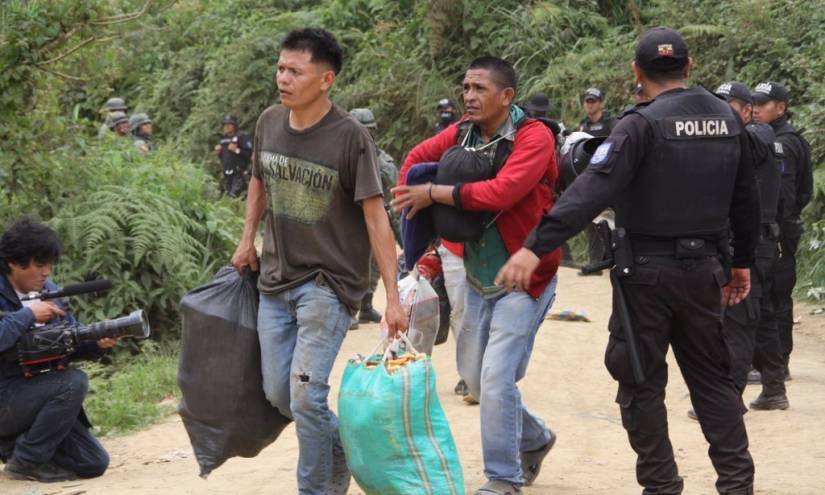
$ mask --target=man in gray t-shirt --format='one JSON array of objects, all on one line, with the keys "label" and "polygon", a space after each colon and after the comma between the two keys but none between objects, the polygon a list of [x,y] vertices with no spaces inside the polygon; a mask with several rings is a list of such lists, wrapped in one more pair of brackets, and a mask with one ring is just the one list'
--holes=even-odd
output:
[{"label": "man in gray t-shirt", "polygon": [[[298,486],[301,494],[346,494],[350,477],[337,429],[337,418],[328,407],[329,375],[352,318],[369,287],[369,252],[375,254],[388,296],[384,318],[391,336],[407,329],[407,319],[400,304],[396,282],[396,258],[392,231],[384,208],[375,147],[369,133],[347,113],[331,103],[328,95],[342,64],[342,50],[332,34],[321,29],[309,28],[289,33],[282,42],[278,65],[277,82],[282,104],[265,109],[258,120],[253,149],[252,178],[248,188],[245,231],[231,263],[240,271],[247,266],[259,273],[260,300],[258,322],[264,392],[272,404],[295,422],[299,445]],[[259,271],[254,244],[257,227],[265,215],[264,240]]]}]

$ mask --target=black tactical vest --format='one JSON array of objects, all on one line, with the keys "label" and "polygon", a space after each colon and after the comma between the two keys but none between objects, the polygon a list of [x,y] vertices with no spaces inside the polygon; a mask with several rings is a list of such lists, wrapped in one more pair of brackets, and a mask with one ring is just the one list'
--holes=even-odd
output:
[{"label": "black tactical vest", "polygon": [[616,225],[627,229],[630,234],[660,237],[678,237],[699,236],[711,238],[727,231],[729,213],[741,152],[739,137],[742,131],[742,125],[727,103],[700,87],[663,93],[648,105],[631,111],[643,116],[651,126],[653,138],[635,177],[616,203]]},{"label": "black tactical vest", "polygon": [[[811,151],[810,144],[800,131],[796,129],[786,120],[780,125],[773,127],[777,138],[789,134],[794,136],[800,144],[800,152],[799,163],[796,163],[793,172],[795,175],[793,179],[793,186],[791,191],[785,191],[784,207],[783,215],[784,219],[794,219],[798,220],[801,212],[797,202],[799,194],[805,194],[810,198],[813,192],[809,189],[804,190],[800,190],[801,185],[797,183],[797,179],[802,175],[810,175],[812,170]],[[783,170],[783,174],[788,171]]]},{"label": "black tactical vest", "polygon": [[760,192],[761,224],[772,224],[777,222],[777,210],[781,185],[781,174],[784,158],[781,148],[776,142],[776,136],[772,127],[766,124],[750,123],[745,127],[751,136],[754,147],[754,155],[757,160],[756,177]]}]

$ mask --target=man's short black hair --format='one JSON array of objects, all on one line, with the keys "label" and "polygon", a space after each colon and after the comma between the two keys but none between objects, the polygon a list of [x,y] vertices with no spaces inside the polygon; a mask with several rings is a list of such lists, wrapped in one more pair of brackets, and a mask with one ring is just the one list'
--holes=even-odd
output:
[{"label": "man's short black hair", "polygon": [[305,29],[295,30],[288,33],[281,43],[282,50],[304,51],[309,52],[313,63],[324,63],[329,65],[337,75],[340,71],[343,64],[343,50],[332,33],[323,29],[317,28],[303,28]]},{"label": "man's short black hair", "polygon": [[492,56],[482,56],[472,61],[467,70],[478,69],[485,69],[489,71],[501,89],[512,88],[517,91],[517,76],[514,67],[508,62],[500,58]]},{"label": "man's short black hair", "polygon": [[26,267],[33,261],[40,263],[53,263],[58,261],[61,251],[61,246],[57,233],[46,225],[25,217],[12,223],[0,237],[0,273],[7,275],[10,271],[9,262]]}]

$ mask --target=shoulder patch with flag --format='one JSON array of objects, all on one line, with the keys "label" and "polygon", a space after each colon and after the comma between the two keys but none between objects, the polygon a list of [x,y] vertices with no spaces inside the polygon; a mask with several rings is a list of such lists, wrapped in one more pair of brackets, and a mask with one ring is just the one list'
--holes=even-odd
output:
[{"label": "shoulder patch with flag", "polygon": [[612,148],[613,144],[612,142],[605,142],[599,146],[593,155],[590,162],[591,165],[599,165],[605,162]]}]

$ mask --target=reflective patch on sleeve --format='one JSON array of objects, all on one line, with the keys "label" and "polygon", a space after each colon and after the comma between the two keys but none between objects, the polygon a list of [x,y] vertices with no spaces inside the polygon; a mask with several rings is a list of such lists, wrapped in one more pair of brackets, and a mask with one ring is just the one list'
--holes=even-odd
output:
[{"label": "reflective patch on sleeve", "polygon": [[774,144],[775,153],[778,155],[782,155],[784,154],[783,147],[781,143],[775,141]]},{"label": "reflective patch on sleeve", "polygon": [[599,146],[593,155],[589,164],[597,166],[602,164],[606,161],[613,146],[613,142],[605,142]]}]

